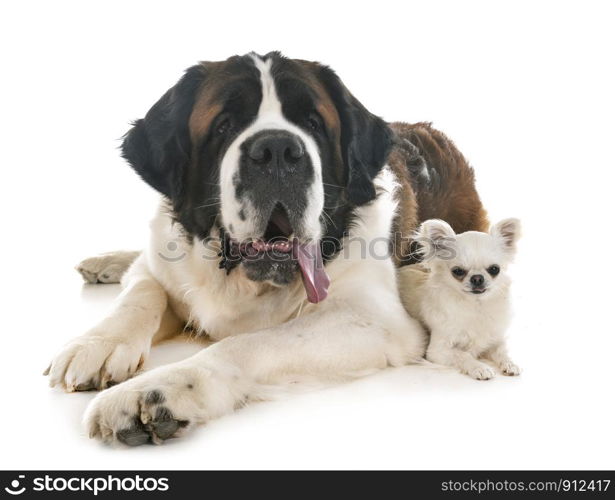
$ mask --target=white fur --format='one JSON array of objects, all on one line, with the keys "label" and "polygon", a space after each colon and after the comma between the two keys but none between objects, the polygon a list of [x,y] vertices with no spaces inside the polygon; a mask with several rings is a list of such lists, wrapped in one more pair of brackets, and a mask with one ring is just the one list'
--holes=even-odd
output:
[{"label": "white fur", "polygon": [[[171,219],[164,201],[151,225],[151,243],[123,277],[124,290],[112,314],[89,332],[69,344],[54,359],[50,367],[51,383],[73,391],[87,386],[104,387],[111,381],[122,383],[96,396],[84,416],[90,435],[109,440],[121,440],[134,431],[132,442],[140,444],[139,426],[152,426],[161,407],[177,421],[190,421],[180,431],[229,412],[246,401],[260,399],[291,382],[313,380],[321,382],[363,375],[375,370],[420,361],[426,349],[423,327],[406,313],[397,290],[395,267],[388,253],[388,242],[396,209],[396,181],[386,166],[374,181],[379,195],[374,202],[356,209],[355,221],[344,244],[344,250],[326,267],[331,279],[328,299],[317,305],[308,303],[300,278],[286,288],[247,280],[241,265],[228,274],[219,269],[218,244],[185,241],[178,223]],[[311,238],[320,238],[319,217],[324,203],[319,152],[313,139],[283,117],[269,70],[269,63],[253,57],[261,74],[263,98],[256,120],[233,142],[222,161],[221,175],[222,215],[225,226],[233,224],[237,240],[252,236],[249,207],[241,207],[235,199],[232,180],[237,170],[239,144],[259,130],[273,128],[288,130],[301,137],[314,164],[315,178],[305,219]],[[186,322],[218,341],[188,359],[147,372],[129,380],[147,356],[152,342],[173,334]],[[375,246],[367,253],[355,242],[360,239]],[[164,396],[154,404],[148,403],[152,390]],[[246,222],[239,219],[238,210],[247,210]],[[125,268],[125,256],[116,265]],[[89,272],[87,261],[81,268]]]},{"label": "white fur", "polygon": [[[492,378],[495,374],[494,370],[480,359],[492,362],[505,375],[518,375],[521,371],[509,358],[506,351],[505,334],[510,319],[509,290],[510,281],[506,273],[506,267],[512,258],[516,241],[519,235],[519,222],[515,219],[508,219],[494,226],[490,234],[471,231],[458,235],[443,221],[426,221],[419,230],[424,252],[427,258],[423,265],[408,266],[400,270],[400,290],[404,304],[410,313],[421,320],[432,332],[426,358],[432,362],[452,366],[476,379],[484,380]],[[486,292],[478,295],[472,294],[469,278],[477,273],[485,276]],[[455,278],[451,272],[456,266],[468,271],[463,281]],[[490,277],[486,268],[495,264],[500,266],[500,273],[495,277]],[[503,227],[508,231],[502,235]]]},{"label": "white fur", "polygon": [[[159,254],[175,236],[176,226],[162,210],[152,223],[152,242],[142,259],[128,273],[127,282],[131,283],[144,261],[157,282],[146,280],[147,286],[167,296],[174,312],[185,321],[189,320],[219,341],[189,359],[148,372],[100,394],[90,405],[85,420],[91,434],[110,440],[130,424],[130,416],[143,409],[143,400],[150,390],[159,390],[165,394],[165,405],[177,419],[198,423],[220,416],[249,400],[261,399],[270,387],[308,379],[324,381],[357,376],[390,366],[398,366],[419,361],[425,352],[425,340],[422,327],[406,313],[397,293],[395,268],[390,258],[365,258],[359,253],[340,254],[327,268],[332,280],[329,297],[319,305],[307,304],[301,283],[287,288],[274,288],[245,279],[240,268],[229,275],[218,269],[216,260],[203,259],[203,246],[177,248],[187,256],[175,262],[161,258]],[[395,210],[394,192],[396,187],[389,169],[385,169],[376,180],[380,195],[373,203],[358,209],[358,222],[349,237],[387,240]],[[150,298],[135,290],[125,292],[122,302],[133,300],[141,303],[150,317],[161,317],[167,305],[162,300],[154,304]],[[137,339],[154,336],[154,325],[137,332],[119,323],[114,327],[117,344],[134,345]],[[122,322],[131,322],[136,310],[123,310]],[[152,417],[147,412],[140,418],[144,423]],[[100,366],[90,365],[92,371]]]},{"label": "white fur", "polygon": [[177,435],[194,425],[225,414],[247,401],[262,399],[274,389],[292,382],[314,380],[323,382],[364,375],[375,370],[419,361],[425,353],[425,338],[423,328],[406,313],[397,293],[395,268],[387,253],[386,243],[396,209],[394,197],[397,186],[389,169],[385,168],[375,180],[380,195],[373,203],[360,207],[348,240],[363,238],[381,246],[375,258],[350,245],[326,267],[332,281],[329,297],[319,305],[308,304],[300,280],[288,287],[278,288],[246,279],[240,266],[228,276],[218,268],[217,249],[198,244],[188,245],[177,233],[178,229],[163,207],[153,221],[150,246],[133,265],[124,278],[125,289],[113,314],[92,330],[72,343],[55,358],[51,366],[52,384],[64,385],[70,391],[82,381],[107,373],[106,355],[115,353],[113,380],[118,383],[130,377],[141,359],[146,357],[153,338],[167,336],[184,321],[190,321],[218,342],[190,358],[140,375],[103,392],[93,400],[86,413],[85,421],[91,435],[112,441],[138,417],[145,424],[153,419],[152,410],[143,403],[149,391],[158,390],[165,395],[164,405],[176,419],[190,421]]}]

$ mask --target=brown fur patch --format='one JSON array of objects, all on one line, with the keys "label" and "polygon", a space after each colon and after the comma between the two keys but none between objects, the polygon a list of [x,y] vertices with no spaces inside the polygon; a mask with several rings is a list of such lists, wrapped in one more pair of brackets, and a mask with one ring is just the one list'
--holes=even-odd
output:
[{"label": "brown fur patch", "polygon": [[306,82],[315,92],[318,97],[316,108],[322,118],[335,147],[335,162],[334,162],[336,178],[339,184],[343,184],[345,175],[341,147],[341,120],[337,109],[331,97],[317,76],[321,66],[317,63],[310,61],[296,60],[306,71],[302,76]]},{"label": "brown fur patch", "polygon": [[340,130],[341,124],[339,115],[334,103],[328,93],[319,79],[315,76],[321,67],[318,63],[300,60],[295,61],[305,70],[301,76],[308,85],[316,92],[319,101],[317,105],[318,110],[326,124],[327,128],[340,134]]},{"label": "brown fur patch", "polygon": [[335,146],[335,159],[334,163],[335,169],[335,176],[339,184],[344,183],[344,168],[341,147],[341,126],[339,116],[333,103],[326,93],[323,88],[324,96],[317,105],[317,109],[323,119]]},{"label": "brown fur patch", "polygon": [[223,108],[223,103],[215,101],[219,90],[224,83],[222,78],[218,77],[225,62],[201,62],[207,72],[206,84],[201,88],[197,94],[191,115],[189,119],[189,127],[192,144],[197,145],[202,137],[206,135],[212,122]]},{"label": "brown fur patch", "polygon": [[[476,190],[474,172],[458,149],[450,139],[427,123],[410,124],[398,122],[389,124],[397,136],[398,141],[390,154],[389,163],[401,186],[399,194],[399,212],[394,222],[394,233],[397,233],[394,261],[398,265],[405,263],[399,256],[410,255],[410,244],[409,239],[420,223],[426,220],[436,218],[448,222],[456,233],[473,230],[486,232],[489,227],[487,213]],[[429,176],[425,177],[421,175],[423,164],[427,166]]]},{"label": "brown fur patch", "polygon": [[406,148],[400,147],[394,148],[389,157],[388,163],[401,188],[397,191],[398,213],[394,219],[393,228],[393,256],[395,264],[399,266],[404,259],[403,257],[410,254],[410,238],[418,226],[417,214],[418,210],[416,195],[409,173],[408,165],[413,161],[412,154]]}]

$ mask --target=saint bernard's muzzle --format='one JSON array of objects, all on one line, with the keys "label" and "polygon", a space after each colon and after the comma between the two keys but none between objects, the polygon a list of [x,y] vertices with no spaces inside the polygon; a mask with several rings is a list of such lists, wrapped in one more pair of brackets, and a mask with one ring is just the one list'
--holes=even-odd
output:
[{"label": "saint bernard's muzzle", "polygon": [[143,179],[168,198],[173,208],[173,216],[184,227],[187,237],[204,240],[213,237],[222,239],[222,267],[229,271],[241,264],[248,278],[281,286],[294,282],[300,270],[309,300],[316,303],[326,297],[328,281],[323,265],[323,251],[327,260],[339,250],[354,207],[372,201],[376,195],[373,180],[384,164],[392,143],[392,134],[384,122],[367,111],[347,90],[332,70],[317,63],[287,59],[275,52],[263,57],[253,54],[195,66],[151,108],[144,119],[138,120],[123,141],[123,155]]}]

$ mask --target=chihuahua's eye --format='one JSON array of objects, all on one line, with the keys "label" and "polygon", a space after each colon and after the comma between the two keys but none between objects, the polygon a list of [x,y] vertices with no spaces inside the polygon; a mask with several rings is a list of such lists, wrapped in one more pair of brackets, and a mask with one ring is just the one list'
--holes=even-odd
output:
[{"label": "chihuahua's eye", "polygon": [[320,128],[320,122],[319,117],[315,113],[311,113],[308,117],[306,121],[306,123],[308,128],[314,131],[318,131]]},{"label": "chihuahua's eye", "polygon": [[468,272],[460,267],[453,267],[451,271],[454,276],[459,278],[463,278],[467,273]]},{"label": "chihuahua's eye", "polygon": [[490,275],[494,277],[499,274],[500,271],[500,267],[497,265],[491,265],[488,269],[487,267],[487,271]]},{"label": "chihuahua's eye", "polygon": [[225,119],[219,123],[216,128],[216,133],[219,135],[223,135],[227,133],[232,129],[232,125],[230,120],[229,119]]}]

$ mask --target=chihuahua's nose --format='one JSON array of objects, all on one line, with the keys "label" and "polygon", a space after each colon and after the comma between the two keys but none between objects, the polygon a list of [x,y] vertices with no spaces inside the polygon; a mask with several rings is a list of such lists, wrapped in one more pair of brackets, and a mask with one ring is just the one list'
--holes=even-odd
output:
[{"label": "chihuahua's nose", "polygon": [[471,275],[470,280],[471,284],[475,287],[481,287],[484,283],[484,276],[479,274],[475,275]]}]

